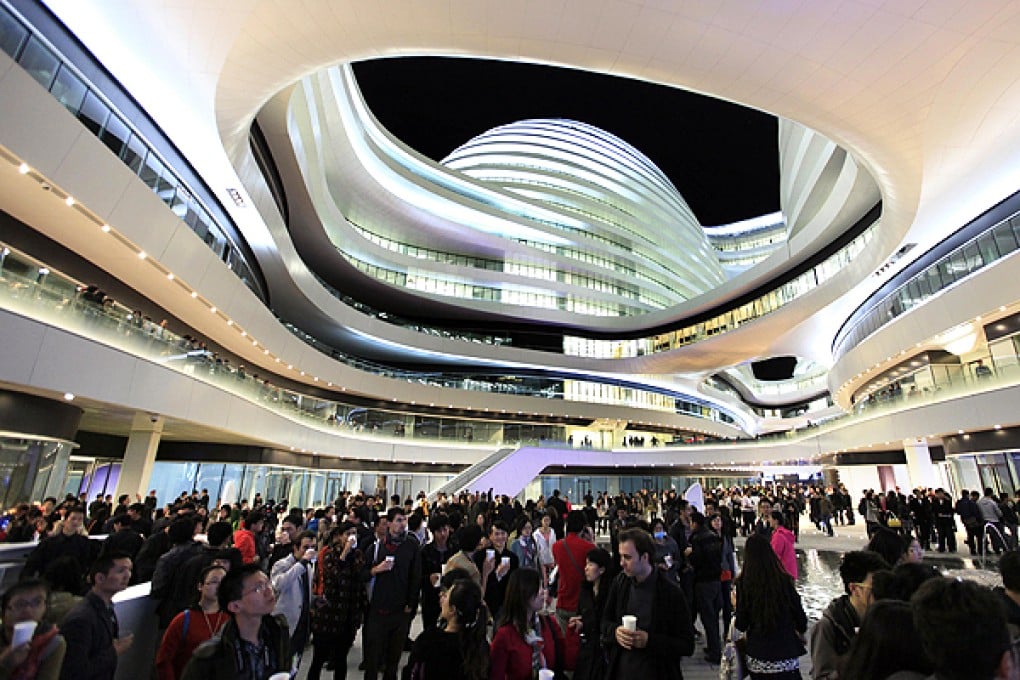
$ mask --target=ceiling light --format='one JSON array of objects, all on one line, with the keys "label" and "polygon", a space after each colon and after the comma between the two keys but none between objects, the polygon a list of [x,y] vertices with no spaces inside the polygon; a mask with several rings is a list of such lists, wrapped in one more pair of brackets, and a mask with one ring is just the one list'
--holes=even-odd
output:
[{"label": "ceiling light", "polygon": [[227,323],[228,326],[233,326],[234,322],[230,319],[228,319],[226,323]]},{"label": "ceiling light", "polygon": [[1001,425],[999,424],[995,424],[994,427],[995,430],[1001,430]]},{"label": "ceiling light", "polygon": [[242,337],[246,337],[247,335],[246,331],[243,331],[242,329],[241,335]]},{"label": "ceiling light", "polygon": [[109,233],[111,229],[111,227],[107,224],[103,224],[101,227],[101,231],[105,233]]},{"label": "ceiling light", "polygon": [[64,399],[68,401],[72,401],[75,397],[74,393],[69,392],[65,392],[63,396]]},{"label": "ceiling light", "polygon": [[167,278],[169,281],[173,281],[175,277],[176,276],[172,273],[168,273],[167,276]]},{"label": "ceiling light", "polygon": [[142,260],[146,259],[147,255],[144,251],[139,251],[137,255],[138,259]]},{"label": "ceiling light", "polygon": [[74,206],[75,202],[75,200],[72,196],[68,196],[65,200],[65,204],[69,207],[70,207]]},{"label": "ceiling light", "polygon": [[23,175],[28,174],[30,170],[30,166],[26,163],[22,162],[18,168],[18,172]]},{"label": "ceiling light", "polygon": [[197,294],[198,295],[196,291],[192,291],[191,293],[191,297],[193,298],[197,298]]},{"label": "ceiling light", "polygon": [[214,306],[213,306],[210,308],[210,312],[214,314],[217,312],[217,308]]}]

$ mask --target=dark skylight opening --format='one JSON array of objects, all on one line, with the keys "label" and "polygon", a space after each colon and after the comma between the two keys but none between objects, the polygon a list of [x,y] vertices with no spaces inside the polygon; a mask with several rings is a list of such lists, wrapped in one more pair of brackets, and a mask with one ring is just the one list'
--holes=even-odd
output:
[{"label": "dark skylight opening", "polygon": [[595,125],[625,140],[650,158],[671,179],[703,225],[710,226],[752,218],[779,210],[777,119],[769,114],[687,91],[624,78],[564,68],[500,61],[443,57],[383,58],[354,64],[354,72],[371,112],[390,133],[423,155],[438,161],[472,137],[497,126],[528,118],[568,118]]}]

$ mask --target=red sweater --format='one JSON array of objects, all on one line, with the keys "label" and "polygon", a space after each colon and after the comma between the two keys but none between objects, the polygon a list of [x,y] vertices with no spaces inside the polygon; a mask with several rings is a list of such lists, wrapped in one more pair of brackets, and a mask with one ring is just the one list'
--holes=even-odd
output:
[{"label": "red sweater", "polygon": [[185,613],[181,612],[174,617],[166,631],[156,657],[157,680],[176,680],[182,676],[185,667],[192,656],[193,651],[203,642],[210,639],[229,619],[230,615],[222,611],[208,616],[208,622],[200,609],[190,609],[187,633],[182,637]]},{"label": "red sweater", "polygon": [[[553,544],[552,551],[558,570],[558,585],[556,607],[563,610],[574,612],[578,611],[578,603],[581,586],[584,580],[584,569],[587,553],[597,546],[592,543],[583,539],[576,533],[567,533],[566,537]],[[570,556],[566,554],[569,549]]]},{"label": "red sweater", "polygon": [[233,535],[233,544],[241,553],[244,564],[251,564],[259,561],[253,532],[244,528],[236,530]]},{"label": "red sweater", "polygon": [[[490,680],[532,680],[532,649],[513,625],[508,623],[498,628],[493,639],[490,652]],[[542,633],[543,637],[543,647],[542,651],[545,661],[545,668],[555,669],[555,642],[554,633],[546,622],[549,618],[543,617]]]}]

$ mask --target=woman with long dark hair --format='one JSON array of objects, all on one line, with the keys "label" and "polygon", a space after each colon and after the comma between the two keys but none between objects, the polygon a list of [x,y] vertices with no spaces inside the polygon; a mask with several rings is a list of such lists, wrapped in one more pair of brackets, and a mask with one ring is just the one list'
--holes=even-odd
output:
[{"label": "woman with long dark hair", "polygon": [[746,664],[752,680],[789,680],[801,678],[798,658],[806,652],[802,639],[807,627],[807,619],[793,580],[781,564],[772,548],[769,539],[758,533],[748,538],[745,546],[743,568],[735,583],[736,609],[736,628],[746,634]]},{"label": "woman with long dark hair", "polygon": [[501,617],[491,645],[490,662],[490,680],[532,680],[540,669],[556,669],[558,647],[564,648],[563,635],[554,617],[538,615],[544,606],[546,594],[541,573],[533,569],[517,569],[510,574]]},{"label": "woman with long dark hair", "polygon": [[471,578],[462,578],[440,591],[441,620],[446,625],[425,631],[415,640],[408,662],[410,680],[486,680],[489,676],[489,650],[486,638],[486,627],[488,615],[480,587]]},{"label": "woman with long dark hair", "polygon": [[894,674],[902,673],[907,677],[907,672],[917,674],[910,677],[927,678],[934,670],[933,664],[924,651],[915,626],[910,603],[894,600],[880,600],[869,607],[858,633],[852,643],[839,677],[848,680],[884,680]]}]

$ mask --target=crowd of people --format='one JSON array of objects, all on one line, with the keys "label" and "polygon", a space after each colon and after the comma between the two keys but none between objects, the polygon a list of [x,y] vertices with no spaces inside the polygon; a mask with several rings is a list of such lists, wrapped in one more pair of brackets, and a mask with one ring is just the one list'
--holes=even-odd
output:
[{"label": "crowd of people", "polygon": [[[777,485],[713,490],[693,504],[672,491],[585,497],[577,507],[559,492],[525,502],[480,493],[426,500],[343,492],[332,504],[304,509],[260,498],[220,506],[205,491],[186,493],[160,508],[154,491],[144,498],[74,497],[18,506],[0,523],[9,542],[35,542],[18,581],[2,595],[0,678],[111,679],[134,638],[120,630],[112,598],[132,584],[149,582],[160,640],[152,672],[159,680],[264,679],[279,673],[294,674],[308,653],[307,678],[345,677],[354,642],[361,634],[363,678],[532,680],[542,670],[577,680],[683,677],[683,659],[696,654],[724,668],[737,660],[752,678],[800,678],[800,658],[810,649],[812,678],[994,678],[1011,670],[1013,633],[1020,630],[1020,553],[1009,551],[1000,559],[1004,586],[999,592],[945,578],[921,561],[924,530],[908,499],[890,493],[878,511],[858,511],[870,527],[867,549],[845,553],[839,570],[845,593],[832,602],[811,630],[796,587],[798,564],[794,547],[802,514],[825,533],[833,522],[855,521],[842,489]],[[422,632],[411,640],[411,623],[419,615]],[[746,536],[738,562],[734,539]],[[878,502],[869,492],[860,505]]]}]

